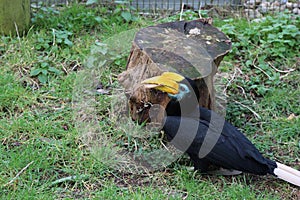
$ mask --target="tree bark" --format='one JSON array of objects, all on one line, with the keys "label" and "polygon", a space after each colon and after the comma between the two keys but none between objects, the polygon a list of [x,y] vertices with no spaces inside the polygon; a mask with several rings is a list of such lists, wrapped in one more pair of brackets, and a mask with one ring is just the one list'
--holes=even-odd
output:
[{"label": "tree bark", "polygon": [[0,34],[9,35],[11,34],[14,35],[18,32],[19,35],[23,35],[24,32],[29,28],[30,20],[30,0],[0,0]]}]

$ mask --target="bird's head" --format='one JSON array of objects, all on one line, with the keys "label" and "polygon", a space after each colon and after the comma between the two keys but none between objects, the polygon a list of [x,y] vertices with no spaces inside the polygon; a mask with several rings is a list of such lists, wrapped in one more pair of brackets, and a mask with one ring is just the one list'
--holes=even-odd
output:
[{"label": "bird's head", "polygon": [[195,106],[198,105],[199,96],[199,92],[197,87],[194,81],[188,78],[176,73],[172,72],[163,72],[160,76],[156,76],[142,81],[142,84],[147,88],[152,88],[167,93],[171,100],[166,110],[169,115],[179,115],[183,111],[190,112],[195,109]]}]

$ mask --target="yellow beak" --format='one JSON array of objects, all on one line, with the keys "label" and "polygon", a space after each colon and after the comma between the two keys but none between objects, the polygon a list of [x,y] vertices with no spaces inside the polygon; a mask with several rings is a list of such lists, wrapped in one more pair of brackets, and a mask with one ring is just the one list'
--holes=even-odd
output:
[{"label": "yellow beak", "polygon": [[184,77],[176,73],[172,72],[165,72],[159,76],[156,76],[142,81],[142,84],[147,88],[154,88],[161,91],[166,92],[170,94],[178,94],[179,90],[179,81],[180,83],[183,79],[184,81]]}]

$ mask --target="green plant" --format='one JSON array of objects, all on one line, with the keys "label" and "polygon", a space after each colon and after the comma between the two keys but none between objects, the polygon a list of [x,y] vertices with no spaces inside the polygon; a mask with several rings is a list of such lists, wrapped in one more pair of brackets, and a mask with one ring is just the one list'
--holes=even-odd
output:
[{"label": "green plant", "polygon": [[[58,23],[58,21],[56,17],[53,16],[57,16],[61,13],[56,9],[51,7],[41,7],[37,12],[33,12],[33,16],[31,19],[32,24],[38,27],[45,27],[45,28],[51,24],[52,25]],[[51,16],[53,17],[48,17]]]},{"label": "green plant", "polygon": [[[135,14],[136,8],[129,5],[129,1],[116,1],[112,3],[107,7],[103,7],[101,10],[102,13],[106,13],[109,14],[110,12],[110,10],[112,10],[111,14],[113,18],[114,19],[110,21],[116,21],[117,23],[128,22],[126,23],[134,22],[138,20],[138,18]],[[86,5],[98,4],[99,2],[99,0],[88,0],[86,3]]]},{"label": "green plant", "polygon": [[[133,28],[151,25],[159,22],[144,18],[140,23],[127,23],[122,17],[117,20],[107,7],[99,7],[94,5],[90,7],[75,4],[67,7],[51,8],[47,11],[40,10],[37,14],[43,15],[33,23],[33,27],[26,37],[16,38],[8,36],[0,38],[0,144],[0,199],[149,199],[297,199],[297,189],[270,176],[259,177],[247,174],[233,177],[227,177],[206,175],[188,170],[185,164],[191,164],[182,158],[161,170],[153,171],[139,175],[117,169],[102,162],[100,158],[91,153],[89,144],[83,142],[84,131],[80,132],[76,126],[79,122],[74,119],[74,106],[72,102],[73,90],[81,84],[73,84],[84,67],[84,60],[91,54],[91,46],[118,33]],[[228,57],[227,55],[219,69],[227,72],[232,80],[226,89],[229,96],[227,118],[238,126],[267,157],[276,159],[299,169],[297,161],[299,157],[299,95],[299,69],[289,73],[278,73],[263,60],[269,59],[269,52],[264,59],[257,46],[252,45],[254,38],[246,38],[248,29],[252,29],[254,22],[248,23],[245,19],[222,21],[214,20],[222,27],[226,23],[231,32],[230,36],[235,47]],[[127,135],[117,122],[112,122],[108,116],[113,95],[96,95],[95,100],[98,124],[101,129],[112,142],[109,144],[128,148],[134,157],[142,151],[160,148],[160,138],[147,138],[133,137],[131,129]],[[111,64],[106,64],[100,79],[104,86],[119,88],[116,75],[125,70],[126,61],[131,45],[119,44],[115,43],[116,52],[121,48],[129,50],[123,54],[108,52],[101,56],[109,57]],[[47,83],[37,89],[22,83],[26,79],[36,80],[39,76],[27,77],[35,69],[40,69],[35,72],[47,73]],[[277,68],[283,70],[297,67],[292,54],[283,59],[269,60]],[[53,30],[73,32],[67,37],[74,45],[54,42]],[[253,61],[256,66],[264,70],[271,77],[280,75],[275,81],[253,66]],[[261,119],[256,120],[247,107],[251,108],[261,115]],[[51,67],[56,68],[60,73],[51,72]],[[82,115],[85,121],[90,121],[89,116]],[[263,95],[255,92],[268,89]],[[180,15],[176,15],[172,20],[178,20]],[[257,27],[264,28],[259,21]],[[61,79],[62,67],[65,74]],[[198,13],[191,13],[196,19]],[[85,107],[81,107],[79,114],[81,114]],[[241,102],[244,106],[235,103],[235,101]],[[101,49],[101,54],[105,53],[105,49]],[[97,16],[102,20],[96,21]],[[299,27],[298,21],[295,27]]]},{"label": "green plant", "polygon": [[196,20],[200,18],[200,15],[203,18],[207,18],[209,17],[207,13],[209,12],[206,10],[201,10],[197,12],[196,12],[192,10],[187,10],[181,13],[178,13],[175,15],[161,19],[162,20],[158,20],[162,23],[163,22],[172,22],[180,19],[185,20]]},{"label": "green plant", "polygon": [[59,45],[66,45],[68,47],[72,47],[74,42],[70,41],[69,37],[73,35],[73,33],[69,31],[63,30],[57,30],[53,29],[53,34],[54,40],[53,42],[58,44]]},{"label": "green plant", "polygon": [[36,43],[35,48],[40,51],[48,50],[51,46],[52,40],[51,42],[50,37],[46,37],[41,35],[42,34],[39,34],[36,40]]},{"label": "green plant", "polygon": [[245,92],[254,92],[256,97],[264,95],[269,91],[271,87],[280,84],[280,70],[275,70],[274,67],[284,70],[283,66],[285,66],[287,58],[291,58],[293,60],[297,55],[300,50],[299,39],[300,41],[299,16],[281,13],[276,16],[268,16],[260,21],[258,22],[250,22],[243,20],[239,20],[239,22],[235,24],[235,20],[230,19],[225,21],[226,24],[220,27],[222,31],[226,33],[231,39],[233,43],[233,46],[231,54],[231,58],[234,59],[243,66],[242,71],[253,73],[246,82],[245,80],[240,80],[242,85],[248,85],[250,90]]},{"label": "green plant", "polygon": [[92,28],[97,29],[101,23],[102,19],[101,14],[97,9],[87,8],[83,5],[72,5],[72,6],[65,8],[63,13],[57,9],[49,7],[43,7],[37,12],[33,14],[32,22],[36,29],[41,28],[45,28],[52,32],[52,29],[63,31],[67,31],[72,32],[75,34],[79,34],[83,31],[87,31]]},{"label": "green plant", "polygon": [[130,7],[125,5],[126,4],[117,4],[112,13],[113,18],[116,23],[121,23],[125,22],[128,23],[137,21],[138,19],[133,13],[133,12],[135,9],[134,7]]},{"label": "green plant", "polygon": [[52,62],[48,56],[41,56],[37,59],[39,60],[35,63],[33,68],[31,68],[30,75],[32,77],[37,77],[39,81],[43,84],[47,83],[49,79],[50,75],[51,76],[57,75],[56,76],[63,74],[61,73],[63,72],[54,67],[53,63]]},{"label": "green plant", "polygon": [[10,42],[10,38],[6,36],[0,36],[0,42],[1,40],[0,47],[0,56],[5,52],[7,48],[6,49],[7,44],[11,43]]},{"label": "green plant", "polygon": [[233,54],[236,56],[242,55],[245,58],[249,57],[253,59],[257,56],[265,55],[267,61],[271,61],[276,60],[282,63],[282,58],[298,56],[297,55],[300,49],[299,45],[300,35],[299,23],[300,17],[285,13],[280,13],[275,16],[268,16],[264,18],[259,22],[253,21],[254,22],[249,22],[245,20],[240,20],[236,26],[231,23],[237,21],[231,19],[223,21],[227,23],[220,27],[222,31],[226,33],[233,41]]}]

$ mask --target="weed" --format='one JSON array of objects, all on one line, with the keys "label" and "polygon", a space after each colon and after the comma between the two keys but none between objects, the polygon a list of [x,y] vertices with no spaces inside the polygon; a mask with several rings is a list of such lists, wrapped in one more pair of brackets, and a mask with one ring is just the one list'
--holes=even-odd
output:
[{"label": "weed", "polygon": [[[102,13],[111,14],[113,19],[114,20],[110,20],[110,22],[122,23],[124,21],[128,23],[137,21],[138,19],[137,15],[135,13],[136,9],[134,7],[130,6],[129,5],[127,1],[116,1],[115,4],[111,4],[111,6],[109,7],[103,7],[101,10]],[[89,0],[85,3],[88,5],[99,4],[99,0]],[[106,21],[107,22],[108,22],[107,18]],[[112,9],[112,13],[111,11]]]},{"label": "weed", "polygon": [[44,28],[49,30],[56,29],[54,30],[69,31],[78,34],[84,31],[88,31],[91,29],[97,29],[100,24],[102,20],[99,13],[97,9],[88,9],[82,5],[72,5],[71,7],[65,8],[63,12],[57,9],[49,7],[42,7],[38,12],[33,14],[32,22],[35,28],[35,29],[39,29]]},{"label": "weed", "polygon": [[59,76],[63,72],[54,67],[54,66],[51,60],[46,56],[40,56],[38,59],[37,63],[34,64],[33,68],[31,68],[30,76],[33,77],[37,77],[40,82],[44,84],[48,82],[49,78],[49,76],[54,75]]},{"label": "weed", "polygon": [[[64,198],[77,199],[117,199],[251,199],[296,199],[298,191],[292,186],[279,181],[275,177],[246,175],[231,177],[209,176],[189,171],[178,161],[160,171],[136,175],[122,171],[105,164],[102,160],[91,154],[90,147],[84,143],[81,136],[86,129],[79,130],[73,116],[72,91],[81,86],[73,84],[84,65],[86,59],[90,54],[92,45],[101,46],[102,40],[122,31],[155,23],[149,20],[134,21],[135,13],[123,4],[112,8],[94,6],[88,7],[76,4],[65,8],[43,8],[33,16],[33,27],[25,38],[1,37],[0,52],[1,77],[0,82],[0,178],[0,199],[60,199]],[[297,167],[297,160],[299,156],[299,92],[299,70],[295,69],[295,59],[299,44],[298,36],[299,18],[293,18],[289,15],[283,15],[278,18],[270,16],[260,22],[249,22],[243,19],[222,21],[218,22],[222,30],[228,34],[233,42],[233,50],[220,67],[220,71],[232,74],[233,67],[238,69],[227,89],[229,100],[227,118],[245,132],[261,151],[269,157]],[[96,95],[95,110],[98,124],[112,146],[118,146],[136,156],[146,151],[159,148],[158,138],[159,134],[152,138],[138,136],[139,128],[130,123],[132,132],[125,132],[118,124],[108,118],[108,109],[112,100],[110,95]],[[116,75],[125,69],[126,55],[120,55],[115,52],[106,52],[103,47],[97,55],[105,56],[112,62],[104,68],[100,80],[104,86],[117,87]],[[26,78],[41,81],[43,87],[34,90],[28,85],[21,82]],[[114,44],[116,49],[122,48],[130,50],[130,44]],[[183,13],[187,19],[194,19],[198,13]],[[258,120],[247,107],[254,109],[262,117]],[[177,15],[169,20],[179,19]],[[244,105],[236,104],[232,100],[237,101]]]},{"label": "weed", "polygon": [[[256,21],[250,22],[244,19],[237,19],[239,20],[230,19],[224,20],[223,25],[219,25],[221,30],[229,36],[234,44],[231,52],[225,60],[232,59],[240,70],[228,88],[228,96],[233,97],[237,93],[243,93],[243,99],[237,99],[246,105],[249,104],[251,105],[253,101],[257,102],[264,97],[275,92],[276,88],[285,87],[283,75],[291,73],[296,69],[292,67],[296,61],[297,54],[300,50],[299,45],[300,32],[299,28],[299,16],[294,16],[289,14],[281,13],[275,16],[268,16],[257,22]],[[228,117],[232,119],[238,119],[235,123],[240,126],[246,119],[240,119],[235,117],[231,117],[232,114],[243,113],[246,109],[241,109],[240,106],[234,111],[229,108]],[[238,108],[241,112],[236,112]]]}]

